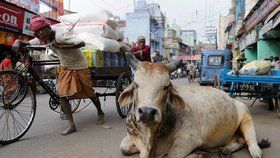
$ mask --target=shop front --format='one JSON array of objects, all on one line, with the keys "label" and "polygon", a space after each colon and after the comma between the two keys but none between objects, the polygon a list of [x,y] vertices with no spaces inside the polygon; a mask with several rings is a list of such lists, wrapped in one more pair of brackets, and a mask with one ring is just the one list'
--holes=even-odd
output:
[{"label": "shop front", "polygon": [[[30,26],[30,21],[35,14],[36,14],[25,8],[22,8],[12,3],[9,3],[4,1],[0,1],[0,60],[2,61],[6,54],[11,54],[14,62],[15,62],[17,58],[17,54],[13,52],[11,47],[14,42],[16,39],[20,39],[26,42],[33,38],[32,31],[31,33]],[[50,19],[52,24],[53,23],[58,23],[55,21]]]},{"label": "shop front", "polygon": [[24,41],[28,41],[31,37],[31,33],[29,29],[29,22],[32,17],[34,14],[29,13],[26,11],[12,4],[11,4],[4,2],[0,2],[0,52],[0,56],[1,62],[5,55],[7,54],[11,54],[12,56],[13,61],[15,61],[17,57],[17,56],[14,52],[13,54],[11,47],[14,42],[16,39],[20,39]]},{"label": "shop front", "polygon": [[279,14],[280,7],[279,9],[279,1],[271,0],[264,0],[260,5],[260,6],[253,11],[250,11],[253,13],[246,19],[245,20],[245,26],[247,30],[247,32],[249,32],[245,37],[245,54],[246,58],[250,61],[255,60],[262,60],[270,57],[271,56],[279,56],[280,54],[279,52],[276,52],[280,49],[279,46],[279,30],[275,29],[277,27],[274,27],[276,21],[275,17]]},{"label": "shop front", "polygon": [[280,6],[278,6],[266,19],[264,24],[260,30],[259,33],[258,48],[260,56],[262,56],[262,58],[267,58],[271,56],[275,57],[276,56],[280,57],[280,33],[280,29],[279,25],[280,21],[280,14],[279,16],[280,10]]}]

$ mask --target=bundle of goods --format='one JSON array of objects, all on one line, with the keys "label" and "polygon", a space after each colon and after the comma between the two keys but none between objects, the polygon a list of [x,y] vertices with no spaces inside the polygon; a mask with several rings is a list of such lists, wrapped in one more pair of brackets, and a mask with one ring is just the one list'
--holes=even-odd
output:
[{"label": "bundle of goods", "polygon": [[267,61],[258,60],[250,62],[245,65],[239,70],[239,74],[242,75],[265,75],[269,73],[272,68],[272,65],[270,61]]},{"label": "bundle of goods", "polygon": [[[51,26],[60,34],[66,33],[68,34],[72,34],[81,40],[85,41],[86,45],[82,50],[84,53],[87,63],[89,67],[100,66],[110,67],[123,66],[123,62],[118,59],[121,55],[117,54],[120,50],[121,45],[118,43],[124,40],[124,35],[118,27],[115,18],[111,12],[103,10],[99,10],[101,11],[97,11],[82,15],[77,13],[68,15],[61,16],[59,19],[62,22]],[[101,54],[103,56],[101,59]]]}]

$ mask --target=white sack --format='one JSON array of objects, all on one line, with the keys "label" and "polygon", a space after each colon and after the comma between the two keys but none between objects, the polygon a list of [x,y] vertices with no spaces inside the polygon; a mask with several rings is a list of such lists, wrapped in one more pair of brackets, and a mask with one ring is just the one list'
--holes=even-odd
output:
[{"label": "white sack", "polygon": [[[110,26],[103,22],[77,22],[75,26],[71,32],[72,33],[76,35],[80,34],[81,33],[89,33],[106,38],[113,39],[117,40],[117,36],[116,36],[115,32]],[[72,25],[70,24],[59,23],[51,26],[55,29],[53,30],[59,30],[56,32],[66,32],[70,29]]]},{"label": "white sack", "polygon": [[85,14],[81,14],[77,13],[60,16],[59,19],[62,23],[74,23],[78,20],[80,22],[103,22],[110,26],[113,29],[117,28],[118,26],[116,22],[115,18],[111,12],[106,10],[95,10]]},{"label": "white sack", "polygon": [[78,35],[77,34],[77,38],[79,38],[84,41],[87,45],[91,45],[94,49],[107,52],[119,52],[120,48],[120,47],[119,43],[115,40],[108,39],[101,37],[95,35],[90,33],[82,33]]}]

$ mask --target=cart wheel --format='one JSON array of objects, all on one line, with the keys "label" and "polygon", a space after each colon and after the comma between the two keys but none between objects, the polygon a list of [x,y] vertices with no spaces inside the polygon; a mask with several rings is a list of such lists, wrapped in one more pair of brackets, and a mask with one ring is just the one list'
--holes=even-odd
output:
[{"label": "cart wheel", "polygon": [[115,100],[116,98],[116,105],[118,113],[121,116],[119,117],[125,118],[127,115],[129,109],[128,105],[127,107],[120,107],[120,106],[118,102],[119,97],[122,92],[129,86],[131,82],[131,78],[129,77],[125,77],[125,72],[124,72],[120,74],[117,80],[116,91]]},{"label": "cart wheel", "polygon": [[14,71],[1,71],[0,74],[0,144],[5,145],[16,141],[23,137],[32,125],[35,116],[36,110],[36,99],[34,91],[24,77],[20,74]]},{"label": "cart wheel", "polygon": [[268,108],[270,111],[274,111],[274,107],[273,98],[268,98],[267,100],[267,104]]}]

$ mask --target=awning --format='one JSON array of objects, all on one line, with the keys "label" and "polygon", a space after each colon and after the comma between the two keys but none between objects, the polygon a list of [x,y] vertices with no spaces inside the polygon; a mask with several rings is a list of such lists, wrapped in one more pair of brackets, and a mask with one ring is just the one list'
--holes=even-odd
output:
[{"label": "awning", "polygon": [[180,55],[176,58],[178,59],[187,60],[185,61],[190,60],[201,60],[201,54],[197,54],[195,55]]},{"label": "awning", "polygon": [[257,36],[258,38],[257,33],[257,32],[254,28],[254,30],[252,30],[249,34],[245,36],[245,47],[249,47],[247,46],[257,43],[258,39]]},{"label": "awning", "polygon": [[262,36],[266,33],[272,29],[273,29],[273,21],[272,20],[270,21],[263,26],[260,31],[260,35]]},{"label": "awning", "polygon": [[269,22],[274,16],[278,15],[278,14],[280,11],[280,6],[279,6],[273,11],[271,11],[273,12],[269,14],[264,22],[265,24]]},{"label": "awning", "polygon": [[277,28],[275,27],[279,26],[280,22],[280,13],[275,19],[273,24],[273,28]]}]

